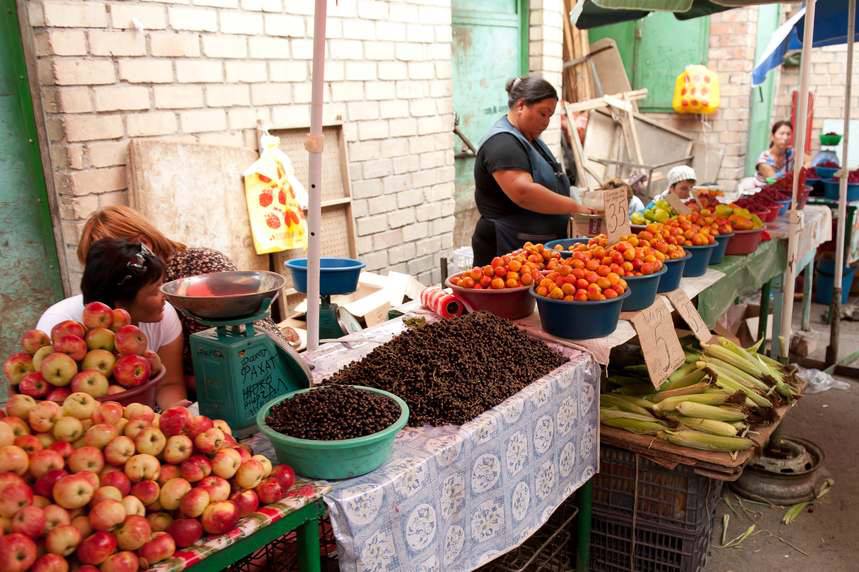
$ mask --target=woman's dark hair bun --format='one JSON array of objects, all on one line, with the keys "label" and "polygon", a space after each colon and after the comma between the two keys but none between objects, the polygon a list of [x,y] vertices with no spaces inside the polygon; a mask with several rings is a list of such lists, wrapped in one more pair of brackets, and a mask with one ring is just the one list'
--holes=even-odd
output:
[{"label": "woman's dark hair bun", "polygon": [[527,76],[510,79],[506,84],[505,88],[508,94],[508,107],[512,108],[518,100],[523,100],[528,106],[547,99],[558,99],[557,92],[551,83],[538,76]]}]

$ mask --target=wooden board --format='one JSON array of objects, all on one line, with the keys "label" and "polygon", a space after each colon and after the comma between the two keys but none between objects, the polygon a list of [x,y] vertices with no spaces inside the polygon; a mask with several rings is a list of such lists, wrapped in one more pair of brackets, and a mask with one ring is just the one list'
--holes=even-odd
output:
[{"label": "wooden board", "polygon": [[259,157],[253,149],[184,143],[148,139],[132,141],[129,146],[128,176],[130,204],[167,236],[191,246],[212,248],[226,254],[240,270],[269,270],[269,257],[257,255],[254,250],[241,173]]},{"label": "wooden board", "polygon": [[[590,58],[597,76],[594,82],[594,96],[627,92],[633,89],[626,73],[620,53],[614,40],[610,38],[603,38],[589,46]],[[637,104],[633,103],[634,110],[638,109]]]}]

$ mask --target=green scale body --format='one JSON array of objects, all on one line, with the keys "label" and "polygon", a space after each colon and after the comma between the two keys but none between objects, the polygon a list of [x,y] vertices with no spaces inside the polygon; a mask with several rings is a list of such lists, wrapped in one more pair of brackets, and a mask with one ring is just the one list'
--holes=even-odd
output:
[{"label": "green scale body", "polygon": [[257,431],[255,419],[256,413],[268,402],[289,392],[309,386],[310,372],[299,356],[288,346],[282,346],[264,333],[255,331],[253,323],[259,316],[239,320],[220,322],[197,320],[202,323],[216,327],[190,335],[190,346],[196,381],[197,398],[201,414],[214,419],[223,419],[232,427],[237,437],[244,437]]}]

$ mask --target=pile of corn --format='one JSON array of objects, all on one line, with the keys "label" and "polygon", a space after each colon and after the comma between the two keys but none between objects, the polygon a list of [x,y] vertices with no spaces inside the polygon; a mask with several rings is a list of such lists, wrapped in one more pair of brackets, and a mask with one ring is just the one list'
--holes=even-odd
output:
[{"label": "pile of corn", "polygon": [[[676,445],[711,451],[734,452],[754,447],[754,442],[746,436],[749,429],[748,413],[757,408],[772,408],[775,393],[781,401],[791,401],[797,394],[786,380],[785,370],[778,362],[758,353],[759,344],[745,349],[724,338],[717,337],[709,344],[703,345],[700,352],[687,350],[685,363],[655,392],[644,376],[611,376],[608,381],[621,386],[616,391],[601,395],[600,410],[602,424],[640,434],[654,435]],[[645,373],[644,365],[627,368],[631,373]]]}]

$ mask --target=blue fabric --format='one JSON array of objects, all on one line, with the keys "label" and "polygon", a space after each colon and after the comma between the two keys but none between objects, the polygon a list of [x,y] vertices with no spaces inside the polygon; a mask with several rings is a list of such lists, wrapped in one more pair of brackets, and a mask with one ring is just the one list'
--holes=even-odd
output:
[{"label": "blue fabric", "polygon": [[[753,87],[763,84],[769,71],[781,65],[788,51],[801,49],[805,22],[805,8],[803,7],[795,15],[776,30],[763,56],[754,69],[752,81]],[[847,42],[847,18],[848,6],[846,0],[818,0],[816,4],[813,42],[812,47],[821,47],[842,44]],[[857,30],[859,30],[859,10],[857,12]]]}]

